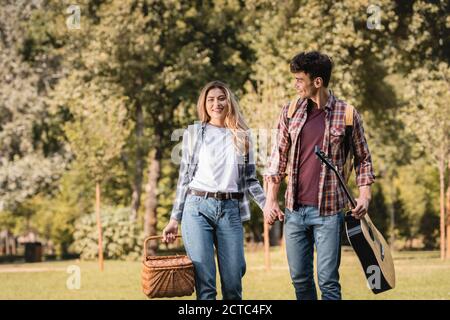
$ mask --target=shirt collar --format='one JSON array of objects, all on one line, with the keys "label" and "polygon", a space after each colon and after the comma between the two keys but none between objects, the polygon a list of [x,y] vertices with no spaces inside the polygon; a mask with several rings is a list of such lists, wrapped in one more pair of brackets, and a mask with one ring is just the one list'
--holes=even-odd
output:
[{"label": "shirt collar", "polygon": [[331,89],[329,89],[329,97],[325,106],[324,105],[324,109],[328,110],[332,110],[334,108],[335,102],[335,97]]},{"label": "shirt collar", "polygon": [[[327,102],[324,107],[324,109],[327,113],[328,112],[334,108],[336,101],[336,99],[331,89],[327,89],[329,90],[329,96]],[[307,110],[306,109],[308,105],[308,99],[302,99],[298,108]]]},{"label": "shirt collar", "polygon": [[[329,90],[329,96],[327,101],[323,109],[326,111],[329,111],[333,109],[334,108],[336,99],[331,89],[327,89]],[[308,104],[308,99],[305,99],[303,102],[303,107],[306,108]]]}]

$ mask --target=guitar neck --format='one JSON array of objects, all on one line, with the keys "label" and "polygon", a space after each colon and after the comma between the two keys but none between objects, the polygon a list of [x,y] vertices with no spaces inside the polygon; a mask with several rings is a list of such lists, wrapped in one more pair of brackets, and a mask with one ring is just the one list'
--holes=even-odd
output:
[{"label": "guitar neck", "polygon": [[324,152],[320,150],[320,148],[316,145],[314,149],[315,149],[315,153],[321,161],[333,171],[336,175],[341,185],[344,189],[345,193],[349,200],[352,206],[352,208],[355,208],[357,204],[356,205],[356,201],[353,198],[343,178],[337,168],[332,162],[325,154]]},{"label": "guitar neck", "polygon": [[338,172],[337,168],[333,168],[333,170],[337,176],[341,185],[343,188],[353,208],[355,208],[357,204],[356,203],[356,202],[352,196],[343,178],[339,172]]}]

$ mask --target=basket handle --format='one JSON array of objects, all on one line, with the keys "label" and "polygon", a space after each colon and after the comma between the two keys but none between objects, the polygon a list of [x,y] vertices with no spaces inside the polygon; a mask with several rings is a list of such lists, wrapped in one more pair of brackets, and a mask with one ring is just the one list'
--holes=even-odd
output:
[{"label": "basket handle", "polygon": [[[152,240],[163,239],[163,238],[162,234],[161,236],[150,236],[146,237],[144,241],[143,254],[144,260],[146,259],[147,253],[147,245],[148,241]],[[175,238],[180,238],[183,236],[179,235],[176,235]]]}]

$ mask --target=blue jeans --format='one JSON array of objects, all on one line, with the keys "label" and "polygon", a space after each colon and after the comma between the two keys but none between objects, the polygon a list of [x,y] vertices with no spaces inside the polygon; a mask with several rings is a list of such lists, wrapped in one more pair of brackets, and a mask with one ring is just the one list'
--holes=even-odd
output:
[{"label": "blue jeans", "polygon": [[317,261],[318,283],[322,294],[321,296],[323,300],[341,300],[341,288],[339,282],[339,271],[341,248],[341,234],[343,227],[343,215],[342,211],[330,216],[320,216],[317,207],[311,206],[300,206],[293,211],[285,208],[285,216],[284,231],[289,268],[292,281],[296,294],[297,300],[317,300],[317,295],[313,272],[314,250],[314,244],[316,245],[317,255]]},{"label": "blue jeans", "polygon": [[216,269],[214,247],[216,250],[221,283],[222,295],[224,300],[242,300],[242,278],[247,270],[244,256],[243,227],[239,210],[239,200],[235,199],[220,200],[193,195],[188,195],[185,202],[181,225],[183,240],[187,254],[194,263],[196,292],[198,300],[216,300]]}]

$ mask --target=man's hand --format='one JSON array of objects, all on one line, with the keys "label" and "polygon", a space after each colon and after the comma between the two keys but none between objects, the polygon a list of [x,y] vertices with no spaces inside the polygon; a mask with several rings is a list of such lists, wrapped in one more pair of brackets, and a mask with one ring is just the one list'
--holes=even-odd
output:
[{"label": "man's hand", "polygon": [[368,210],[370,199],[363,197],[359,197],[361,198],[356,199],[357,205],[354,209],[350,210],[352,211],[352,216],[356,218],[357,219],[361,219],[368,211]]},{"label": "man's hand", "polygon": [[271,225],[274,223],[277,218],[281,221],[285,220],[284,219],[284,213],[280,210],[278,202],[278,191],[280,186],[281,180],[280,176],[266,176],[265,179],[266,185],[265,189],[266,193],[266,201],[265,205],[263,209],[265,223],[266,222]]},{"label": "man's hand", "polygon": [[371,195],[371,190],[370,185],[366,185],[368,186],[361,186],[359,189],[360,195],[359,193],[359,198],[356,199],[357,205],[354,209],[350,210],[352,211],[352,216],[356,218],[356,219],[360,219],[368,212],[369,204],[371,198],[370,193]]},{"label": "man's hand", "polygon": [[164,228],[163,233],[163,241],[167,243],[170,243],[174,242],[178,233],[178,221],[171,218],[167,226]]},{"label": "man's hand", "polygon": [[285,220],[284,219],[284,213],[280,210],[279,205],[277,201],[267,199],[263,210],[265,223],[266,222],[271,225],[278,219],[281,221]]}]

